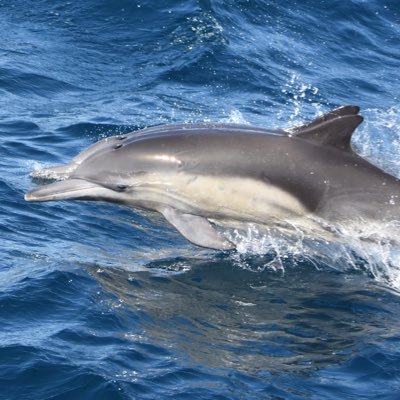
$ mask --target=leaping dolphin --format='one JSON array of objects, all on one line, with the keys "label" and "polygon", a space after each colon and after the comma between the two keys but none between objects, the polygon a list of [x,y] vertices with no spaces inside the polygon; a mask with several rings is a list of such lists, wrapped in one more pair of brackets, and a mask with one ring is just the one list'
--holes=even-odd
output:
[{"label": "leaping dolphin", "polygon": [[400,220],[400,181],[363,159],[353,151],[350,144],[352,133],[363,120],[357,106],[344,106],[336,109],[303,126],[285,130],[273,130],[245,125],[209,123],[159,126],[143,129],[126,136],[113,136],[98,142],[76,156],[69,164],[45,169],[38,174],[59,180],[32,190],[25,195],[26,201],[81,200],[108,201],[161,213],[184,237],[198,246],[225,250],[232,249],[236,246],[216,229],[214,224],[232,226],[251,223],[270,226],[314,223],[315,217],[330,222],[393,220]]}]

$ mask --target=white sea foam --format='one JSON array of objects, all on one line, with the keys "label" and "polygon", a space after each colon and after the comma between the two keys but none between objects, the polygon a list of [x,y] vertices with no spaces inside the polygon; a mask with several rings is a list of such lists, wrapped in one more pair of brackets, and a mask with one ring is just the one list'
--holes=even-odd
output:
[{"label": "white sea foam", "polygon": [[247,125],[250,124],[245,118],[243,114],[237,109],[232,109],[227,117],[221,119],[219,122],[224,123],[243,124]]},{"label": "white sea foam", "polygon": [[[378,282],[395,290],[400,293],[400,221],[393,221],[389,223],[374,222],[328,226],[330,238],[315,235],[311,232],[306,232],[299,227],[293,226],[292,232],[269,228],[260,228],[254,225],[249,225],[248,229],[225,231],[226,236],[237,245],[237,252],[232,254],[232,258],[236,264],[243,268],[258,271],[268,269],[284,272],[288,266],[292,267],[301,263],[311,264],[317,269],[327,267],[344,272],[361,271],[369,275]],[[252,256],[262,256],[262,260],[253,265]]]},{"label": "white sea foam", "polygon": [[400,108],[394,106],[386,110],[378,109],[370,109],[362,110],[362,115],[365,117],[364,122],[355,133],[352,142],[357,152],[361,155],[366,158],[374,164],[397,177],[400,177]]}]

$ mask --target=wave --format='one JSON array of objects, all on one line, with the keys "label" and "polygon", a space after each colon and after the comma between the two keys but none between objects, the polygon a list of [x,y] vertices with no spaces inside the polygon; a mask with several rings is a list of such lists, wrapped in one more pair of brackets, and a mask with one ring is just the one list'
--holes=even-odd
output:
[{"label": "wave", "polygon": [[51,77],[31,72],[23,72],[15,69],[1,68],[0,71],[0,89],[4,90],[12,94],[22,96],[38,96],[47,98],[49,96],[62,94],[66,92],[81,92],[87,90],[83,88],[75,86],[67,82]]}]

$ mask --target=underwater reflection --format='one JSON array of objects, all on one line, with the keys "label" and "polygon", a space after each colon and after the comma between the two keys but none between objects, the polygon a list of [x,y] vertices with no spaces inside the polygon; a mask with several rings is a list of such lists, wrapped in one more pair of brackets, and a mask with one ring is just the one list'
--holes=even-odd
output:
[{"label": "underwater reflection", "polygon": [[[185,258],[162,261],[148,265],[148,269],[133,272],[122,269],[102,269],[97,265],[86,265],[87,270],[101,285],[105,291],[118,298],[119,304],[123,303],[125,312],[133,313],[136,323],[128,328],[125,336],[134,338],[146,336],[148,340],[170,349],[182,357],[209,368],[231,368],[250,375],[259,376],[268,373],[304,373],[339,363],[355,355],[362,348],[377,341],[382,341],[400,327],[398,320],[390,309],[395,307],[397,296],[379,288],[366,276],[354,271],[350,274],[319,270],[309,265],[286,266],[285,273],[267,270],[256,272],[241,268],[230,259],[223,257],[204,260]],[[114,308],[116,313],[122,312],[120,308]]]}]

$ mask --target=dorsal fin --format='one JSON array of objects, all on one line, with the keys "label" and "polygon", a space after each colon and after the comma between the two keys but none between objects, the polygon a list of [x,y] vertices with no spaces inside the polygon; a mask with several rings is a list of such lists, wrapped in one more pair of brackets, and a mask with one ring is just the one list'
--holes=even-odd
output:
[{"label": "dorsal fin", "polygon": [[351,151],[351,145],[350,145],[352,134],[359,124],[364,120],[360,115],[346,115],[332,119],[330,119],[316,125],[309,125],[309,128],[290,134],[293,136],[308,140],[312,142],[321,144],[327,146],[331,146],[341,150]]},{"label": "dorsal fin", "polygon": [[343,106],[335,109],[317,118],[312,121],[298,127],[291,128],[290,131],[293,135],[299,133],[304,130],[307,130],[330,120],[336,119],[337,117],[341,117],[349,115],[357,115],[361,109],[357,106]]}]

